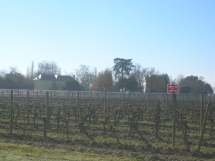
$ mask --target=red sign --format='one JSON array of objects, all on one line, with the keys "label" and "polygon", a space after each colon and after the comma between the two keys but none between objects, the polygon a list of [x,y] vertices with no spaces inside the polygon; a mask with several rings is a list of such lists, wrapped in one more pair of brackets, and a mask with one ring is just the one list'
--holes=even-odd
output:
[{"label": "red sign", "polygon": [[170,94],[177,94],[178,92],[178,85],[174,84],[168,84],[167,87],[167,93]]}]

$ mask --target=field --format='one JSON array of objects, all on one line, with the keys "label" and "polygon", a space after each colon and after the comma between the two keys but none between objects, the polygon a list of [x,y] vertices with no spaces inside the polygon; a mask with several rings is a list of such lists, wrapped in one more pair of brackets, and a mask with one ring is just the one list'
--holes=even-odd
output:
[{"label": "field", "polygon": [[158,94],[129,93],[91,92],[47,91],[0,90],[0,146],[1,156],[3,160],[10,160],[10,157],[21,158],[21,160],[125,160],[215,160],[214,120],[215,114],[215,95],[190,95],[180,94],[176,95]]}]

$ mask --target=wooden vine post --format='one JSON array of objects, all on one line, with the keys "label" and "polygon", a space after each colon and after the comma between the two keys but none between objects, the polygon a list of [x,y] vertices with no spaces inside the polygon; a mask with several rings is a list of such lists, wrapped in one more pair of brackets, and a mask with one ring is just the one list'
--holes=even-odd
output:
[{"label": "wooden vine post", "polygon": [[77,103],[77,122],[79,125],[79,90],[77,94],[77,100],[78,98]]},{"label": "wooden vine post", "polygon": [[172,146],[175,147],[175,142],[176,128],[176,94],[172,94],[172,106],[173,104],[172,111]]},{"label": "wooden vine post", "polygon": [[129,92],[128,99],[128,107],[126,113],[128,121],[129,123],[129,112],[131,101],[131,92]]},{"label": "wooden vine post", "polygon": [[201,130],[202,128],[200,135],[199,143],[197,151],[200,152],[201,147],[203,139],[203,136],[206,124],[209,110],[210,108],[211,102],[209,102],[207,106],[206,113],[205,111],[205,115],[202,126]]},{"label": "wooden vine post", "polygon": [[11,90],[11,100],[10,113],[10,134],[12,134],[13,120],[13,90]]},{"label": "wooden vine post", "polygon": [[30,108],[30,104],[29,101],[30,103],[29,99],[30,101],[29,96],[29,91],[28,89],[27,96],[27,122],[29,125],[29,118]]},{"label": "wooden vine post", "polygon": [[49,128],[49,122],[50,116],[49,103],[49,93],[47,90],[46,97],[46,128]]},{"label": "wooden vine post", "polygon": [[172,94],[172,146],[175,147],[175,143],[176,127],[176,95],[178,92],[178,85],[174,84],[168,84],[167,87],[167,92],[168,94]]},{"label": "wooden vine post", "polygon": [[184,98],[184,94],[182,94],[182,113],[184,114],[185,113],[185,109]]},{"label": "wooden vine post", "polygon": [[200,112],[200,135],[202,130],[203,124],[203,116],[204,102],[204,96],[202,93],[201,97],[201,101]]},{"label": "wooden vine post", "polygon": [[149,93],[149,95],[148,99],[149,97],[148,102],[148,106],[150,110],[151,104],[151,93]]},{"label": "wooden vine post", "polygon": [[169,118],[169,114],[168,110],[169,112],[168,101],[168,94],[165,95],[166,108],[167,110],[166,114],[167,118]]},{"label": "wooden vine post", "polygon": [[47,118],[45,117],[43,117],[44,128],[43,131],[43,137],[46,138],[47,134]]},{"label": "wooden vine post", "polygon": [[105,96],[104,99],[104,112],[105,116],[104,114],[104,120],[106,120],[107,116],[106,102],[106,89],[104,89]]},{"label": "wooden vine post", "polygon": [[[124,118],[124,103],[125,97],[125,93],[123,93],[123,95],[121,107],[123,110],[123,114],[122,114]],[[120,118],[120,113],[119,116]]]}]

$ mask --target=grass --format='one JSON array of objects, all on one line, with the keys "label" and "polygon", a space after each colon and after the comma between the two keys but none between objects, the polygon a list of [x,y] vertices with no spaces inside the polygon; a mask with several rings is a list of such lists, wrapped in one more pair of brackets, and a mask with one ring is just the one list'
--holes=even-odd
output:
[{"label": "grass", "polygon": [[[146,137],[147,138],[145,139],[150,138],[149,144],[150,144],[154,147],[162,148],[164,147],[171,146],[170,142],[167,143],[165,140],[161,141],[155,140],[157,139],[152,139],[154,136],[154,126],[153,128],[154,123],[152,122],[144,121],[140,121],[140,125],[139,130],[143,132],[147,132]],[[128,134],[129,129],[129,125],[125,126],[123,125],[121,126],[117,125],[119,126],[115,126],[116,131],[116,135],[120,138],[119,139],[120,144],[125,145],[137,146],[141,145],[142,146],[146,146],[147,144],[143,141],[139,139],[131,137],[127,137],[123,134]],[[117,143],[117,139],[109,132],[110,136],[106,137],[102,135],[94,136],[94,138],[95,142],[99,143],[103,143],[105,141],[106,143],[115,144]],[[74,132],[69,132],[69,139],[74,141],[75,140],[81,140],[87,143],[88,143],[89,139],[87,136],[81,133],[72,131]],[[66,139],[66,133],[62,131],[58,132],[51,132],[47,131],[47,136],[56,139]],[[182,134],[182,130],[176,130],[176,147],[180,149],[184,147],[185,145],[181,138]],[[172,132],[171,129],[164,126],[162,126],[159,132],[160,137],[171,137]],[[92,124],[88,127],[93,131],[102,131],[103,129],[103,125],[101,124]],[[188,130],[188,139],[191,138],[196,137],[194,138],[199,138],[199,131],[193,130]],[[38,136],[42,137],[44,132],[40,131],[26,131],[26,135],[34,136],[32,137]],[[7,153],[0,145],[0,151],[2,155],[0,157],[0,160],[7,160],[7,158],[7,157],[13,157],[8,154],[7,156]],[[206,147],[202,146],[201,151],[207,153],[213,153],[214,149],[215,148]],[[12,133],[19,134],[23,134],[23,130],[14,128]],[[9,129],[4,129],[0,128],[0,133],[7,134],[9,133]],[[204,133],[204,139],[208,139],[210,138],[209,134]],[[190,148],[195,149],[197,143],[193,141],[193,146],[192,144]],[[30,151],[25,150],[28,152],[28,153],[27,157],[31,157],[30,152],[33,153]],[[1,119],[2,123],[6,123],[6,119]],[[56,125],[55,121],[50,125],[55,126],[57,126]],[[18,123],[22,123],[24,121],[22,120],[18,121]],[[71,123],[70,126],[73,126],[76,125]],[[58,151],[55,153],[59,153],[63,151]],[[19,157],[15,153],[14,156]],[[31,158],[26,159],[31,161]],[[119,135],[123,133],[122,137]],[[138,134],[136,133],[137,137],[139,138]],[[5,156],[6,158],[6,159],[1,157]],[[21,147],[22,150],[25,147]],[[44,154],[44,157],[46,157],[46,154]],[[25,155],[21,157],[26,157]],[[144,133],[143,136],[145,138]],[[178,139],[179,142],[177,142]],[[78,160],[78,158],[75,159]],[[93,160],[95,160],[94,157]],[[165,124],[166,125],[169,123]],[[21,151],[20,154],[22,153]],[[66,153],[65,156],[67,155]]]},{"label": "grass", "polygon": [[134,158],[124,157],[119,157],[107,155],[100,155],[92,153],[83,153],[79,152],[69,151],[62,149],[48,149],[40,147],[34,147],[26,145],[11,144],[7,143],[1,143],[0,141],[0,151],[1,155],[0,156],[0,160],[8,161],[21,160],[29,160],[34,161],[38,160],[43,161],[59,161],[63,160],[72,161],[127,161],[138,160]]},{"label": "grass", "polygon": [[[47,136],[52,137],[50,138],[61,139],[66,139],[66,133],[60,132],[56,133],[58,132],[47,132]],[[69,139],[74,140],[88,140],[88,139],[85,135],[78,133],[80,134],[69,134]],[[40,131],[26,131],[25,135],[34,136],[36,136],[43,137],[43,133]],[[13,133],[16,134],[21,135],[23,134],[23,130],[19,129],[13,129]],[[7,129],[0,129],[0,133],[7,134],[9,133],[9,130]]]},{"label": "grass", "polygon": [[201,148],[201,152],[204,153],[214,154],[215,148],[206,147],[202,146]]},{"label": "grass", "polygon": [[[119,138],[119,140],[120,144],[125,145],[132,145],[136,146],[140,145],[145,146],[147,145],[144,141],[131,139],[132,138],[123,139]],[[96,142],[100,143],[104,142],[109,143],[117,143],[116,138],[110,137],[97,136],[95,139]]]}]

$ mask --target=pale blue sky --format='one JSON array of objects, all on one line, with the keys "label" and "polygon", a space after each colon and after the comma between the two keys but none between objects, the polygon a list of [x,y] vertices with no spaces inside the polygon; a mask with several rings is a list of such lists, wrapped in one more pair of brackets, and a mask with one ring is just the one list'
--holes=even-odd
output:
[{"label": "pale blue sky", "polygon": [[0,51],[1,57],[0,70],[7,69],[11,66],[16,66],[24,75],[28,67],[33,59],[36,68],[38,63],[44,61],[55,61],[63,71],[72,72],[80,66],[80,64],[87,65],[92,69],[95,67],[100,71],[113,66],[113,59],[118,57],[127,59],[132,58],[134,65],[138,63],[145,67],[153,67],[161,73],[167,73],[174,79],[177,75],[181,74],[186,76],[191,75],[204,76],[206,81],[215,87],[215,0],[34,0],[0,0]]}]

